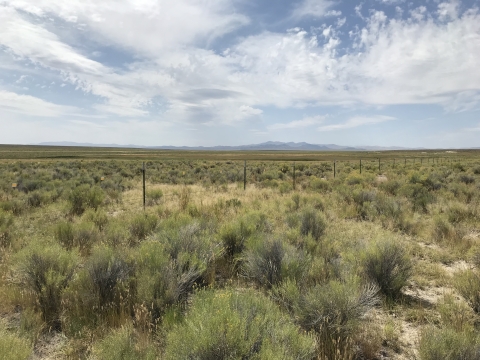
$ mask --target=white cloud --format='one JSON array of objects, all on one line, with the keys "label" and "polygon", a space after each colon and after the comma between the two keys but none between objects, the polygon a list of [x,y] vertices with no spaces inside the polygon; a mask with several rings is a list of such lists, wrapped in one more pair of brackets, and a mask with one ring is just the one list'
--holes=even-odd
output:
[{"label": "white cloud", "polygon": [[85,27],[103,43],[133,50],[135,52],[155,57],[161,55],[165,49],[191,44],[201,41],[207,41],[223,35],[241,26],[248,24],[249,19],[245,16],[234,11],[233,0],[210,0],[206,1],[192,0],[104,0],[100,1],[92,0],[70,0],[66,1],[50,0],[37,0],[33,3],[29,0],[1,0],[0,4],[32,14],[46,19],[53,16],[72,22],[72,26]]},{"label": "white cloud", "polygon": [[40,117],[60,117],[66,115],[72,115],[74,114],[79,110],[73,107],[57,105],[32,96],[25,95],[21,95],[8,91],[0,90],[0,109],[4,111],[27,115],[32,115]]},{"label": "white cloud", "polygon": [[296,19],[308,16],[320,17],[329,16],[340,16],[342,12],[336,11],[328,11],[337,3],[332,0],[303,0],[294,10],[291,17]]},{"label": "white cloud", "polygon": [[383,123],[383,122],[395,120],[395,117],[385,116],[378,116],[368,117],[356,116],[358,117],[353,117],[343,123],[321,126],[316,129],[319,131],[330,131],[347,129],[354,128],[366,125],[370,125],[374,124]]},{"label": "white cloud", "polygon": [[318,115],[320,116],[306,117],[300,120],[297,120],[286,123],[276,123],[267,127],[270,130],[294,129],[310,127],[321,124],[325,120],[326,116],[324,116]]},{"label": "white cloud", "polygon": [[[233,3],[229,0],[212,0],[205,3],[192,0],[170,2],[158,0],[85,1],[75,0],[69,1],[39,0],[34,3],[24,0],[0,0],[0,44],[19,62],[30,61],[40,68],[38,72],[48,69],[61,75],[64,81],[73,84],[83,91],[100,97],[99,102],[91,107],[101,113],[127,117],[152,117],[151,106],[161,103],[156,111],[165,121],[192,122],[204,124],[226,123],[233,124],[261,117],[263,107],[298,108],[326,105],[344,105],[438,104],[455,111],[474,108],[480,101],[480,72],[477,67],[480,56],[480,17],[476,9],[459,14],[455,1],[438,5],[438,21],[420,9],[410,20],[391,19],[381,12],[373,12],[354,35],[354,45],[342,43],[333,27],[319,36],[300,29],[293,29],[285,33],[265,32],[240,39],[227,51],[221,54],[202,48],[208,41],[246,23],[248,19],[229,10]],[[66,20],[76,16],[78,21],[66,25],[106,46],[112,45],[130,49],[136,58],[120,70],[104,65],[91,49],[87,51],[68,42],[61,29],[49,24],[47,19],[51,14]],[[295,17],[326,15],[335,2],[307,0],[294,11]],[[346,52],[340,52],[340,47],[348,47]],[[33,14],[26,17],[21,11]]]}]

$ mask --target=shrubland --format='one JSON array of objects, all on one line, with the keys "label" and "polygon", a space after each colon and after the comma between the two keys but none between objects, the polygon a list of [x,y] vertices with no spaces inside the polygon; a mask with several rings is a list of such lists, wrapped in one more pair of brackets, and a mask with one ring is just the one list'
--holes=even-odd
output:
[{"label": "shrubland", "polygon": [[54,358],[115,359],[375,359],[385,358],[456,359],[477,359],[479,353],[480,267],[480,158],[438,162],[384,162],[380,173],[377,161],[364,161],[361,174],[357,160],[338,162],[334,178],[332,162],[296,162],[294,190],[292,165],[284,161],[250,161],[247,166],[247,191],[243,190],[243,162],[190,160],[147,161],[146,206],[143,210],[141,162],[126,160],[86,160],[4,161],[0,163],[0,359]]}]

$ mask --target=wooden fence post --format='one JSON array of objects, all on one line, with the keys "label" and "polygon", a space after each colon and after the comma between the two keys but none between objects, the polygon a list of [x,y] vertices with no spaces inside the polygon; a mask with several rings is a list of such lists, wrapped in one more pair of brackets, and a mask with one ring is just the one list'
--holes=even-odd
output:
[{"label": "wooden fence post", "polygon": [[334,165],[333,163],[334,167],[334,179],[336,176],[336,160],[334,160]]},{"label": "wooden fence post", "polygon": [[362,161],[360,158],[360,174],[362,174]]},{"label": "wooden fence post", "polygon": [[296,171],[295,162],[294,160],[293,165],[293,190],[297,189],[296,188],[296,174],[295,169]]},{"label": "wooden fence post", "polygon": [[143,162],[142,172],[143,176],[143,205],[144,211],[145,213],[146,203],[146,184],[145,177],[146,173],[145,162]]},{"label": "wooden fence post", "polygon": [[246,159],[244,162],[244,192],[246,189]]}]

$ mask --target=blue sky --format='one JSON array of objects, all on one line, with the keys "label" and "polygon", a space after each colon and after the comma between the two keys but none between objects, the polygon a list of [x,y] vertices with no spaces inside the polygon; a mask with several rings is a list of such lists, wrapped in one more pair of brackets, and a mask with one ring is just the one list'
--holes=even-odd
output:
[{"label": "blue sky", "polygon": [[480,147],[480,0],[463,1],[457,0],[367,0],[359,2],[343,0],[297,0],[291,1],[213,0],[0,0],[0,143],[34,143],[57,141],[151,145],[237,145],[270,141],[303,141],[320,144],[397,146],[445,148]]}]

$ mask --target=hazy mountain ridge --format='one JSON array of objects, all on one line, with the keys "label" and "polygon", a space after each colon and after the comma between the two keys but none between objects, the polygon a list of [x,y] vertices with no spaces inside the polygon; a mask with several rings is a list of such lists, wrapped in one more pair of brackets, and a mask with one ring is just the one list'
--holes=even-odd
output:
[{"label": "hazy mountain ridge", "polygon": [[371,151],[394,150],[410,150],[414,148],[398,147],[364,146],[358,146],[352,147],[333,144],[312,144],[304,142],[287,142],[269,141],[264,143],[234,146],[214,146],[210,147],[198,146],[193,147],[185,146],[147,146],[128,144],[129,145],[109,144],[77,143],[75,142],[44,142],[35,145],[48,146],[60,146],[83,147],[102,147],[125,148],[153,149],[168,150],[192,150],[215,151],[301,151]]}]

